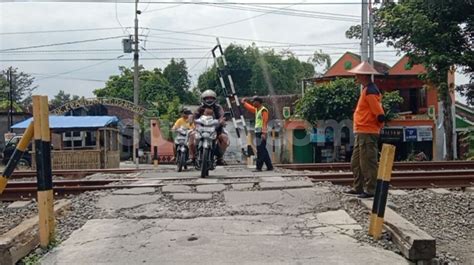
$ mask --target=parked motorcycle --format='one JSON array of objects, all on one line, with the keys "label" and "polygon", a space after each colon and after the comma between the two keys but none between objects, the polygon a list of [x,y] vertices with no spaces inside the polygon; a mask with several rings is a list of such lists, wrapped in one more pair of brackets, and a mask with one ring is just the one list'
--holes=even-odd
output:
[{"label": "parked motorcycle", "polygon": [[187,170],[187,162],[189,158],[188,140],[188,136],[189,130],[183,127],[181,127],[176,130],[177,134],[175,138],[176,151],[176,155],[177,171],[181,172],[183,168]]},{"label": "parked motorcycle", "polygon": [[202,115],[199,119],[195,121],[196,126],[196,130],[197,150],[198,158],[196,162],[196,168],[201,171],[201,177],[209,176],[209,170],[215,169],[216,165],[216,159],[215,159],[217,144],[217,132],[216,130],[219,125],[219,121],[215,119],[211,116],[206,116]]}]

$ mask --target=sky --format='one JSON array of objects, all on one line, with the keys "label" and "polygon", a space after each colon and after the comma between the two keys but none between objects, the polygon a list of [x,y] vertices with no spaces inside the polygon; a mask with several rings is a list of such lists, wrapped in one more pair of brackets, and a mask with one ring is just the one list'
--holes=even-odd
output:
[{"label": "sky", "polygon": [[[151,0],[156,3],[143,1],[138,8],[143,12],[139,16],[141,56],[141,63],[146,69],[164,68],[172,57],[186,59],[194,86],[199,75],[212,65],[212,55],[210,51],[216,44],[216,36],[225,47],[231,43],[248,46],[253,43],[262,48],[272,48],[278,51],[290,50],[300,59],[306,61],[317,49],[329,54],[334,62],[346,51],[359,52],[358,41],[345,38],[345,31],[352,25],[360,23],[361,0],[314,0],[300,1],[296,0],[252,1],[239,0],[238,3],[253,3],[245,5],[213,4],[227,2],[216,0],[207,1],[193,0],[199,4],[185,4],[180,1],[165,1]],[[109,76],[119,74],[118,66],[132,67],[132,54],[124,54],[121,41],[133,33],[134,5],[130,0],[104,1],[109,3],[62,1],[10,1],[0,0],[0,70],[12,66],[35,77],[38,86],[36,93],[51,97],[61,90],[74,95],[93,97],[93,89],[103,88]],[[392,65],[400,58],[392,48],[380,44],[375,47],[375,59]],[[464,75],[456,74],[456,84],[468,83],[468,79]]]}]

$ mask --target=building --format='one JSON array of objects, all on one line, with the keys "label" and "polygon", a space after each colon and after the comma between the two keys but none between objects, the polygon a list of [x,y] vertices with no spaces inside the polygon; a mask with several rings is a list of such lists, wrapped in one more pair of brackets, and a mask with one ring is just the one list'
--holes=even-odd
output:
[{"label": "building", "polygon": [[[429,160],[441,160],[444,156],[444,132],[440,123],[441,105],[438,101],[437,88],[421,80],[419,75],[425,72],[423,65],[410,65],[408,56],[404,56],[391,67],[384,63],[375,61],[373,66],[382,74],[374,77],[374,81],[381,90],[386,92],[399,91],[400,95],[405,101],[399,106],[399,117],[387,123],[381,134],[381,142],[389,143],[397,146],[396,160],[408,160],[412,155],[423,151]],[[349,139],[345,147],[341,138],[348,134],[353,138],[352,131],[352,126],[337,126],[338,131],[334,131],[334,125],[318,126],[319,134],[332,134],[332,137],[324,137],[328,139],[335,139],[328,145],[326,139],[324,145],[327,149],[322,161],[328,162],[333,161],[341,161],[337,157],[340,147],[344,146],[342,153],[350,154],[346,148],[351,148],[352,144]],[[360,64],[361,60],[359,55],[347,52],[332,65],[323,76],[310,80],[316,84],[326,82],[339,78],[353,78],[355,75],[347,71]],[[454,82],[454,74],[448,73],[449,80]],[[332,159],[324,159],[324,157],[332,157]],[[307,127],[301,123],[300,127]],[[454,94],[451,95],[454,103]]]}]

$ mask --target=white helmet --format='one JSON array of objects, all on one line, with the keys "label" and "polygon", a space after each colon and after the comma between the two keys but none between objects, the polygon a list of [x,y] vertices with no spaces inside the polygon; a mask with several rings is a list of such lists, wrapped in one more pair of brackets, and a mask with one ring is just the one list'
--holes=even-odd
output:
[{"label": "white helmet", "polygon": [[201,94],[201,100],[203,104],[209,106],[213,106],[215,103],[217,99],[217,97],[216,93],[212,90],[209,89],[205,91]]}]

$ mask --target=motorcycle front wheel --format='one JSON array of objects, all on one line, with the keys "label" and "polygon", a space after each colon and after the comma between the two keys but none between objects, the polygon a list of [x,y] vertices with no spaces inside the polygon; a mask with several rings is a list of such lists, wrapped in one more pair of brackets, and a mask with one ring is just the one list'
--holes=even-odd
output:
[{"label": "motorcycle front wheel", "polygon": [[186,158],[185,154],[184,154],[181,152],[178,153],[177,162],[177,171],[180,172],[181,172],[186,163]]},{"label": "motorcycle front wheel", "polygon": [[203,177],[203,178],[209,175],[209,151],[210,151],[207,147],[205,150],[204,148],[202,155],[201,172],[201,177]]}]

